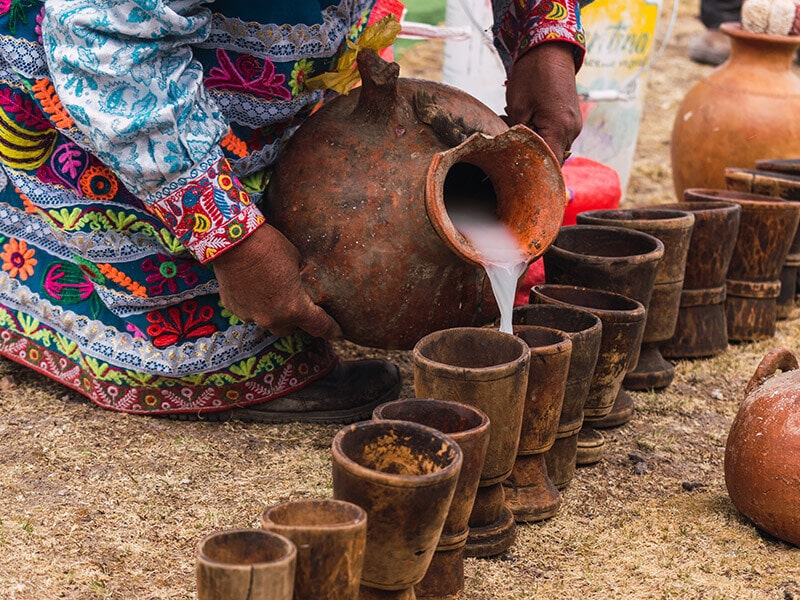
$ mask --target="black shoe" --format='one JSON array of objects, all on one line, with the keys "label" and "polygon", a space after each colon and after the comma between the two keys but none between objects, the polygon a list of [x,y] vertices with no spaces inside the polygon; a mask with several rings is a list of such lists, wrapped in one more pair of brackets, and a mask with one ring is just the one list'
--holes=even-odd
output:
[{"label": "black shoe", "polygon": [[219,421],[236,420],[248,422],[272,423],[299,422],[325,424],[344,424],[370,419],[374,408],[380,404],[396,399],[399,395],[402,385],[402,379],[398,367],[391,362],[375,359],[339,362],[329,374],[299,390],[260,404],[214,412],[170,414],[171,419]]}]

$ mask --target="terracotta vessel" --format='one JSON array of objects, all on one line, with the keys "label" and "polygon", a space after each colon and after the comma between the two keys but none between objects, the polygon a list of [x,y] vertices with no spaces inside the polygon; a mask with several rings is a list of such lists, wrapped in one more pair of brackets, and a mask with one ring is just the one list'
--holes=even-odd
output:
[{"label": "terracotta vessel", "polygon": [[786,201],[768,196],[727,190],[689,189],[684,196],[687,201],[721,200],[741,205],[740,227],[727,275],[726,286],[726,318],[729,341],[749,341],[769,338],[775,335],[777,312],[777,299],[780,293],[780,274],[800,221],[800,203]]},{"label": "terracotta vessel", "polygon": [[569,335],[560,330],[533,325],[518,325],[513,328],[514,334],[526,342],[532,350],[520,438],[515,463],[511,474],[503,484],[506,504],[514,515],[517,522],[535,522],[550,518],[556,514],[561,503],[561,495],[548,476],[544,454],[554,445],[561,414],[572,349],[572,342]]},{"label": "terracotta vessel", "polygon": [[[617,293],[640,302],[647,311],[650,304],[659,266],[664,256],[664,244],[655,236],[629,228],[587,224],[568,227],[562,227],[554,243],[544,256],[546,282],[601,289]],[[607,428],[622,425],[632,418],[634,411],[633,398],[620,386],[612,407],[603,415],[586,413],[586,418],[594,421],[593,427]],[[631,370],[638,365],[642,344],[630,350]]]},{"label": "terracotta vessel", "polygon": [[727,325],[725,315],[726,276],[738,234],[741,208],[737,203],[717,201],[695,202],[682,202],[660,205],[653,208],[682,210],[694,214],[695,219],[688,250],[683,285],[680,295],[679,309],[674,332],[671,338],[660,345],[661,354],[668,358],[695,358],[716,356],[728,347]]},{"label": "terracotta vessel", "polygon": [[432,81],[399,78],[399,65],[385,62],[372,51],[359,52],[362,86],[329,102],[303,123],[285,148],[270,182],[266,219],[296,245],[304,259],[303,278],[311,296],[339,322],[346,338],[363,346],[409,349],[425,334],[441,329],[490,323],[498,314],[482,264],[482,254],[456,228],[447,213],[475,200],[510,228],[530,262],[542,254],[556,235],[566,205],[566,190],[558,162],[542,139],[525,125],[508,129],[503,120],[490,109],[460,90]]},{"label": "terracotta vessel", "polygon": [[469,519],[477,492],[489,441],[490,422],[488,416],[478,408],[461,403],[428,398],[403,398],[377,406],[373,413],[373,420],[400,420],[424,424],[445,433],[455,441],[462,450],[463,462],[455,493],[435,552],[424,578],[415,587],[416,597],[434,599],[447,598],[457,594],[464,588],[464,551],[469,531]]},{"label": "terracotta vessel", "polygon": [[691,188],[710,188],[721,189],[725,187],[725,169],[729,167],[752,168],[757,160],[771,158],[788,158],[800,156],[800,121],[795,116],[800,113],[800,79],[793,73],[792,62],[800,42],[800,36],[778,36],[745,32],[737,23],[725,23],[719,28],[731,38],[731,52],[729,60],[695,85],[685,96],[676,114],[672,132],[671,157],[674,187],[677,198],[682,198],[684,190]]},{"label": "terracotta vessel", "polygon": [[[757,161],[756,166],[763,170],[726,169],[726,180],[728,189],[777,197],[787,200],[800,201],[800,176],[795,175],[797,166],[800,162],[796,160],[770,161]],[[795,306],[798,282],[798,270],[800,266],[800,229],[795,235],[787,256],[780,276],[781,288],[777,301],[777,319],[784,319],[790,316]],[[784,173],[778,169],[790,169]]]},{"label": "terracotta vessel", "polygon": [[[724,463],[726,487],[734,506],[761,529],[796,546],[800,546],[800,432],[800,374],[796,357],[787,349],[779,348],[767,354],[762,360],[745,390],[745,397],[731,426],[726,444]],[[775,376],[777,370],[786,372]]]},{"label": "terracotta vessel", "polygon": [[552,304],[573,307],[590,312],[598,317],[602,324],[601,338],[598,356],[584,407],[584,423],[578,435],[576,465],[592,464],[601,460],[605,452],[603,435],[593,430],[591,423],[606,416],[614,405],[625,375],[635,365],[634,352],[640,345],[645,326],[646,311],[640,302],[619,294],[593,288],[554,284],[540,284],[531,289],[531,298],[535,303]]},{"label": "terracotta vessel", "polygon": [[637,365],[623,380],[623,387],[635,390],[662,389],[668,386],[674,378],[674,366],[664,359],[659,349],[661,343],[671,338],[674,333],[677,321],[687,256],[695,218],[692,212],[647,207],[638,209],[595,210],[577,214],[577,223],[625,227],[649,234],[659,239],[664,245],[664,255],[658,265],[651,297],[640,356]]},{"label": "terracotta vessel", "polygon": [[525,396],[531,357],[528,345],[518,337],[489,328],[454,328],[429,334],[419,341],[413,351],[415,396],[460,402],[478,408],[488,415],[491,425],[489,443],[478,489],[469,521],[470,529],[464,556],[481,557],[492,556],[502,553],[513,544],[515,537],[515,522],[513,514],[506,506],[502,483],[511,475],[517,453],[522,425]]},{"label": "terracotta vessel", "polygon": [[278,534],[258,529],[233,529],[213,532],[198,542],[196,553],[197,600],[292,600],[296,560],[296,547],[290,540]]},{"label": "terracotta vessel", "polygon": [[574,307],[551,304],[529,304],[513,308],[513,325],[536,325],[557,329],[566,333],[573,343],[561,412],[554,442],[551,448],[544,453],[547,475],[554,486],[560,490],[566,487],[575,475],[578,437],[584,418],[584,407],[598,358],[602,334],[602,321],[594,314]]},{"label": "terracotta vessel", "polygon": [[351,503],[333,499],[310,499],[285,502],[264,510],[261,516],[261,528],[284,536],[295,544],[297,552],[293,600],[354,600],[358,598],[366,544],[367,518],[366,512],[360,507]]},{"label": "terracotta vessel", "polygon": [[332,441],[333,494],[335,498],[359,505],[366,511],[368,522],[366,547],[359,599],[385,598],[395,600],[415,600],[414,587],[424,576],[433,556],[453,498],[463,459],[461,450],[456,442],[441,432],[423,425],[404,421],[385,420],[360,422],[341,429]]}]

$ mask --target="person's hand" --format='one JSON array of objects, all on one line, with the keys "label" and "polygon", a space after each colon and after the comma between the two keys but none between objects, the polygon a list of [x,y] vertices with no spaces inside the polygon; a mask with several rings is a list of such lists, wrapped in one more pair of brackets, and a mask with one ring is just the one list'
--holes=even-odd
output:
[{"label": "person's hand", "polygon": [[506,120],[509,126],[524,124],[530,127],[542,137],[561,163],[568,156],[572,143],[581,131],[582,119],[575,78],[574,46],[568,43],[554,41],[540,44],[524,53],[514,64],[508,79],[506,94]]},{"label": "person's hand", "polygon": [[224,307],[242,320],[256,322],[278,336],[290,335],[297,327],[311,335],[328,339],[342,337],[341,329],[332,317],[312,301],[302,284],[300,269],[301,255],[292,243],[278,231],[266,223],[258,228],[239,244],[211,262],[219,284],[220,299]]}]

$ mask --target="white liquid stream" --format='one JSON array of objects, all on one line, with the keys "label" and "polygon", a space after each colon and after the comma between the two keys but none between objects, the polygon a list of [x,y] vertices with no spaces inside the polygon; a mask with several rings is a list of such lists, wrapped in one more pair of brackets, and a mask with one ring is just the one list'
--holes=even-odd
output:
[{"label": "white liquid stream", "polygon": [[481,255],[481,263],[487,272],[501,316],[500,331],[511,334],[513,330],[512,320],[513,306],[517,283],[520,277],[526,270],[527,258],[517,238],[507,225],[501,222],[493,215],[488,215],[484,212],[474,210],[474,208],[458,207],[448,211],[448,215],[455,226]]}]

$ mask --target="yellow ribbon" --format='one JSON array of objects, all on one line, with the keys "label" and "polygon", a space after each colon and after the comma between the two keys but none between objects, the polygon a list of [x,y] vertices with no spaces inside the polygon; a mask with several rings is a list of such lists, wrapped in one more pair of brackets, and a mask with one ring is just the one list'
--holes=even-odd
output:
[{"label": "yellow ribbon", "polygon": [[401,25],[394,15],[388,15],[372,25],[367,27],[355,41],[346,40],[347,48],[337,61],[335,70],[312,77],[306,80],[306,88],[310,90],[329,89],[345,95],[359,82],[360,75],[356,66],[356,61],[359,50],[370,49],[377,52],[393,44],[401,29]]}]

